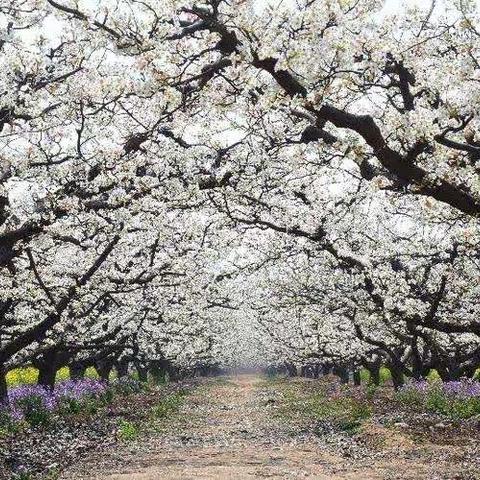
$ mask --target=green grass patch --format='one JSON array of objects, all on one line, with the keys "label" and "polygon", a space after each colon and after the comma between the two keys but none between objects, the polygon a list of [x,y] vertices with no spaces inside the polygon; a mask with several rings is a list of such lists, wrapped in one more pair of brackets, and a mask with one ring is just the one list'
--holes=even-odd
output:
[{"label": "green grass patch", "polygon": [[357,398],[346,392],[341,391],[331,396],[319,386],[314,384],[306,385],[299,384],[295,385],[277,382],[276,387],[282,391],[282,397],[278,411],[278,416],[288,421],[305,423],[318,422],[327,422],[336,430],[354,434],[359,430],[362,424],[371,417],[373,412],[367,398]]},{"label": "green grass patch", "polygon": [[319,421],[320,420],[329,422],[338,429],[350,433],[356,433],[363,422],[371,417],[372,413],[371,407],[366,403],[348,397],[340,398],[328,398],[322,395],[314,395],[303,401],[289,401],[289,408],[293,409],[300,416]]}]

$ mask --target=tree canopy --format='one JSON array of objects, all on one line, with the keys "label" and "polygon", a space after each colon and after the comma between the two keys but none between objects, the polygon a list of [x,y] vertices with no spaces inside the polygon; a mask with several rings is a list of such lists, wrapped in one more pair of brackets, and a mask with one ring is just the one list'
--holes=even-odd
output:
[{"label": "tree canopy", "polygon": [[138,362],[167,361],[186,369],[202,364],[247,365],[320,362],[354,367],[385,363],[399,374],[420,378],[434,368],[446,379],[473,375],[480,362],[479,284],[480,142],[480,20],[476,2],[450,0],[412,7],[407,2],[395,13],[382,11],[382,0],[209,1],[172,0],[4,0],[0,10],[0,372],[25,363],[53,366],[127,358]]}]

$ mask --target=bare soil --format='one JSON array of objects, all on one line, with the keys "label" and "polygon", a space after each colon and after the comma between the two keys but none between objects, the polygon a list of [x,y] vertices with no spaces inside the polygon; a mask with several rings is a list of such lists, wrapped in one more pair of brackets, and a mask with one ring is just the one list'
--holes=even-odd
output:
[{"label": "bare soil", "polygon": [[328,441],[311,433],[308,429],[299,429],[276,415],[278,401],[282,393],[275,384],[269,385],[259,375],[242,375],[234,377],[208,380],[188,396],[180,411],[172,419],[152,422],[147,432],[134,442],[125,442],[90,453],[75,466],[64,472],[60,478],[66,480],[237,480],[258,478],[281,479],[295,479],[308,478],[322,480],[394,480],[448,479],[467,480],[480,479],[480,467],[472,458],[477,458],[478,442],[466,439],[463,445],[436,444],[410,436],[398,428],[388,428],[372,421],[366,424],[358,435],[332,437]]}]

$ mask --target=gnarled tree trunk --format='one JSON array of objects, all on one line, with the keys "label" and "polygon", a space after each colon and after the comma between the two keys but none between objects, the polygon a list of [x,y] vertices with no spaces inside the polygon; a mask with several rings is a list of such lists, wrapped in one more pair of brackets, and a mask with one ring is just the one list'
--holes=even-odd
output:
[{"label": "gnarled tree trunk", "polygon": [[103,381],[108,382],[113,366],[113,361],[109,359],[105,359],[103,360],[99,360],[95,362],[95,369],[97,372],[99,376]]},{"label": "gnarled tree trunk", "polygon": [[59,370],[62,365],[64,359],[65,361],[65,356],[60,354],[54,347],[44,353],[32,363],[39,371],[37,383],[40,385],[52,390],[54,389],[57,371]]},{"label": "gnarled tree trunk", "polygon": [[138,378],[140,382],[142,382],[146,383],[148,380],[148,369],[142,362],[136,361],[135,360],[134,364],[138,374]]},{"label": "gnarled tree trunk", "polygon": [[86,373],[87,367],[86,365],[80,362],[72,362],[69,366],[70,379],[76,379],[74,380],[82,379],[84,378]]},{"label": "gnarled tree trunk", "polygon": [[119,378],[124,377],[128,375],[129,364],[129,360],[121,360],[115,363],[115,369]]},{"label": "gnarled tree trunk", "polygon": [[8,390],[6,378],[7,371],[2,367],[0,367],[0,404],[7,404],[8,402]]},{"label": "gnarled tree trunk", "polygon": [[403,386],[405,382],[404,374],[400,368],[394,366],[390,366],[389,368],[391,373],[393,385],[394,385],[395,390],[397,390]]}]

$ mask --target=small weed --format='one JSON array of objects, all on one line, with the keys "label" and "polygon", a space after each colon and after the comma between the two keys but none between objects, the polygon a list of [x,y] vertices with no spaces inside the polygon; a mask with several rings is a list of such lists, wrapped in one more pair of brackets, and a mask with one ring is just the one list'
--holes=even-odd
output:
[{"label": "small weed", "polygon": [[403,403],[409,406],[417,406],[422,404],[424,400],[423,395],[420,391],[412,389],[402,389],[396,393],[397,399]]},{"label": "small weed", "polygon": [[332,399],[321,396],[311,397],[308,403],[311,416],[317,420],[327,420],[340,430],[349,433],[356,433],[363,422],[371,416],[372,412],[370,406],[365,403],[348,397],[344,397]]},{"label": "small weed", "polygon": [[267,388],[284,385],[288,383],[290,379],[286,376],[284,375],[277,374],[273,375],[266,375],[263,377],[262,386]]},{"label": "small weed", "polygon": [[118,428],[118,436],[121,440],[126,441],[131,441],[135,439],[138,435],[138,431],[137,427],[133,423],[126,420],[120,420]]},{"label": "small weed", "polygon": [[340,430],[347,432],[345,433],[353,434],[357,433],[363,422],[371,417],[372,413],[370,406],[365,403],[353,401],[351,402],[341,402],[346,409],[337,417],[336,422]]},{"label": "small weed", "polygon": [[153,409],[153,413],[155,417],[160,418],[165,418],[179,410],[183,403],[186,392],[184,391],[180,391],[166,397],[159,402]]},{"label": "small weed", "polygon": [[373,384],[368,384],[366,387],[365,392],[366,398],[371,401],[372,400],[374,399],[377,393],[379,387]]},{"label": "small weed", "polygon": [[13,419],[5,409],[0,409],[0,439],[13,433],[17,433],[21,431],[22,422],[14,421]]}]

